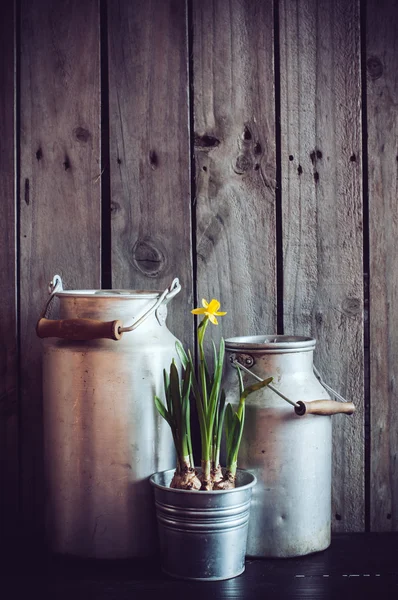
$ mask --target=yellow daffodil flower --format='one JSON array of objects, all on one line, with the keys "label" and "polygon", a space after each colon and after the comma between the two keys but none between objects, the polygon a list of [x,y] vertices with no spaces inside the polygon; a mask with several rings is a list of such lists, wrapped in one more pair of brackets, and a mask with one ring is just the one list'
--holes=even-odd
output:
[{"label": "yellow daffodil flower", "polygon": [[203,308],[197,308],[192,310],[191,313],[197,315],[203,314],[215,325],[219,324],[215,316],[223,316],[227,314],[226,312],[221,312],[218,310],[220,307],[220,303],[217,299],[212,299],[209,304],[205,299],[202,299]]}]

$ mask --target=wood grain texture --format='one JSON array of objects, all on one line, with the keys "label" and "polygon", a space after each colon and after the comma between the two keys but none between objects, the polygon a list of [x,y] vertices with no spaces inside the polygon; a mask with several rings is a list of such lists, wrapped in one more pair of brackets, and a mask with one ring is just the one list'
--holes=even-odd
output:
[{"label": "wood grain texture", "polygon": [[283,239],[284,317],[285,333],[311,335],[317,339],[315,362],[325,381],[358,407],[354,416],[333,416],[334,437],[333,478],[333,528],[339,531],[361,531],[364,526],[364,495],[363,272],[361,112],[359,1],[300,0],[294,3],[281,0],[280,6],[281,136],[283,218]]},{"label": "wood grain texture", "polygon": [[170,305],[168,327],[180,339],[192,346],[193,332],[193,319],[186,307],[193,308],[190,185],[189,112],[188,101],[188,48],[186,2],[178,0],[141,0],[134,2],[127,0],[111,0],[108,4],[109,48],[110,163],[112,206],[112,283],[114,288],[165,290],[176,276],[180,279],[183,290]]},{"label": "wood grain texture", "polygon": [[397,386],[398,370],[398,314],[397,310],[398,288],[397,258],[398,244],[397,200],[398,196],[398,153],[397,149],[398,127],[398,1],[378,2],[367,0],[367,113],[369,173],[370,281],[371,431],[371,528],[375,531],[398,531],[398,467],[397,463],[398,447]]},{"label": "wood grain texture", "polygon": [[21,192],[20,210],[21,368],[22,504],[22,516],[28,531],[36,529],[42,534],[43,499],[41,372],[40,368],[41,346],[35,332],[35,325],[46,300],[48,283],[56,272],[62,276],[65,289],[100,287],[100,267],[101,217],[100,198],[101,188],[100,165],[100,119],[99,8],[97,0],[80,1],[42,0],[34,3],[23,0],[21,6]]},{"label": "wood grain texture", "polygon": [[193,0],[193,64],[196,191],[197,286],[199,299],[217,297],[228,314],[219,329],[212,329],[212,335],[237,336],[276,332],[276,269],[275,182],[276,178],[273,43],[273,1],[241,0]]},{"label": "wood grain texture", "polygon": [[0,535],[15,533],[16,519],[18,503],[18,450],[17,385],[18,370],[17,355],[16,292],[16,236],[15,165],[14,155],[15,145],[15,119],[14,115],[15,99],[15,27],[14,2],[9,2],[3,7],[0,22],[0,199],[0,294],[1,300],[0,323]]},{"label": "wood grain texture", "polygon": [[[36,590],[35,596],[63,600],[88,598],[98,600],[120,600],[133,599],[158,600],[167,590],[167,597],[179,599],[188,595],[195,600],[202,598],[216,598],[220,600],[255,600],[259,599],[294,600],[376,599],[389,600],[396,598],[398,593],[398,569],[396,557],[398,542],[398,534],[340,534],[333,537],[331,545],[327,550],[310,555],[287,560],[263,559],[246,560],[245,571],[238,577],[222,581],[186,581],[172,578],[162,573],[159,558],[119,561],[101,561],[63,560],[58,557],[47,557],[27,555],[24,561],[18,553],[18,562],[12,563],[7,555],[10,572],[17,564],[24,576],[12,579],[14,598],[32,597],[32,589]],[[7,579],[3,577],[2,586],[6,590]]]}]

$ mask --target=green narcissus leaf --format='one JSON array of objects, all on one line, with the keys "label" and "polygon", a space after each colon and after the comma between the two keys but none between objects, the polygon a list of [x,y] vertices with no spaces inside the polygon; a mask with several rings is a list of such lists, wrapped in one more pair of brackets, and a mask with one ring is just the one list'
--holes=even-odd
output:
[{"label": "green narcissus leaf", "polygon": [[248,387],[244,389],[244,390],[241,394],[241,399],[245,399],[249,394],[255,391],[257,391],[268,385],[273,381],[273,377],[270,377],[260,382],[255,383]]},{"label": "green narcissus leaf", "polygon": [[161,416],[165,419],[171,428],[173,428],[174,424],[169,413],[159,397],[155,396],[154,399],[156,408]]},{"label": "green narcissus leaf", "polygon": [[232,453],[234,453],[235,452],[240,441],[243,430],[244,419],[240,420],[236,412],[233,418],[233,434],[231,446]]},{"label": "green narcissus leaf", "polygon": [[214,379],[210,395],[209,404],[209,408],[207,417],[207,424],[211,432],[214,425],[214,419],[219,397],[221,382],[223,368],[225,349],[225,343],[223,338],[221,338],[220,343],[218,356],[214,374]]},{"label": "green narcissus leaf", "polygon": [[231,454],[230,453],[233,436],[233,432],[234,414],[231,404],[228,404],[225,410],[225,425],[226,437],[227,455]]},{"label": "green narcissus leaf", "polygon": [[189,359],[181,342],[177,341],[175,345],[177,353],[182,364],[184,368],[185,369],[186,369],[189,362]]},{"label": "green narcissus leaf", "polygon": [[167,409],[169,412],[170,416],[174,415],[173,414],[173,409],[171,400],[170,387],[169,377],[167,372],[166,369],[163,369],[163,378],[165,395],[166,401]]},{"label": "green narcissus leaf", "polygon": [[189,394],[190,392],[192,375],[191,366],[189,362],[188,362],[185,368],[185,371],[183,375],[183,385],[181,394],[182,396],[183,403],[186,398],[189,398]]},{"label": "green narcissus leaf", "polygon": [[190,351],[188,349],[188,356],[190,367],[192,380],[191,380],[193,392],[194,392],[195,399],[200,401],[200,391],[198,382],[196,376],[193,364],[193,359]]},{"label": "green narcissus leaf", "polygon": [[224,389],[222,389],[220,397],[220,401],[217,413],[216,428],[217,426],[216,433],[216,446],[219,450],[220,444],[221,446],[222,432],[223,427],[225,412],[225,407],[226,397]]},{"label": "green narcissus leaf", "polygon": [[173,360],[170,367],[170,385],[171,401],[173,409],[173,414],[176,427],[179,432],[181,431],[181,396],[180,389],[179,376],[177,368]]}]

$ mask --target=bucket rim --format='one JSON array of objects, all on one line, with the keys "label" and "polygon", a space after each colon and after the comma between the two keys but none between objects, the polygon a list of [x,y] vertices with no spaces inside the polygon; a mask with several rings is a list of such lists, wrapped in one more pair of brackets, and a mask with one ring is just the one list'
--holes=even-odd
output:
[{"label": "bucket rim", "polygon": [[[157,472],[152,474],[149,479],[151,485],[155,488],[172,492],[170,493],[185,494],[198,494],[201,496],[206,495],[206,497],[211,496],[217,496],[234,493],[237,493],[241,491],[247,490],[255,486],[257,482],[257,477],[250,471],[246,469],[237,469],[237,475],[240,474],[248,475],[251,481],[243,485],[239,485],[235,488],[223,490],[212,490],[208,491],[198,490],[189,490],[170,488],[169,485],[164,485],[154,480],[163,476],[164,478],[169,477],[170,481],[175,471],[175,468]],[[195,469],[200,473],[200,467]]]},{"label": "bucket rim", "polygon": [[142,290],[108,289],[84,289],[82,290],[63,290],[55,293],[55,297],[66,297],[89,298],[109,298],[130,299],[134,298],[145,299],[157,299],[163,292],[159,290]]},{"label": "bucket rim", "polygon": [[271,351],[288,350],[292,351],[301,350],[313,350],[316,345],[316,339],[309,336],[287,335],[271,334],[273,335],[265,335],[243,336],[227,338],[225,341],[226,350],[248,350]]}]

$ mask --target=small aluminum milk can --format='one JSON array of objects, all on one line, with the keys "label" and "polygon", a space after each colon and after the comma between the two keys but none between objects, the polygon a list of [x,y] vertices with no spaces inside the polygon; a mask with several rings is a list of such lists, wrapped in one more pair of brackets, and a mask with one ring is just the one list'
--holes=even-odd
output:
[{"label": "small aluminum milk can", "polygon": [[251,394],[246,400],[245,427],[239,455],[239,468],[251,470],[259,480],[253,491],[247,550],[248,555],[259,557],[288,557],[299,556],[322,550],[329,546],[331,533],[331,476],[332,428],[330,415],[342,412],[350,414],[356,409],[352,404],[332,401],[325,389],[314,375],[313,357],[316,341],[308,337],[284,336],[255,336],[226,339],[227,369],[224,385],[228,402],[234,403],[239,396],[236,363],[241,365],[245,388],[256,379],[274,378],[271,385]]},{"label": "small aluminum milk can", "polygon": [[[47,491],[46,525],[49,548],[55,553],[97,558],[126,558],[152,555],[157,551],[156,520],[149,475],[175,466],[175,452],[169,425],[159,416],[154,403],[154,394],[163,396],[163,369],[169,369],[172,358],[177,358],[175,347],[176,339],[166,327],[167,304],[181,289],[177,278],[163,293],[155,291],[96,290],[64,291],[60,277],[56,275],[50,285],[51,297],[37,325],[37,335],[43,339],[43,379],[44,456]],[[54,300],[59,300],[59,320],[47,319]]]}]

